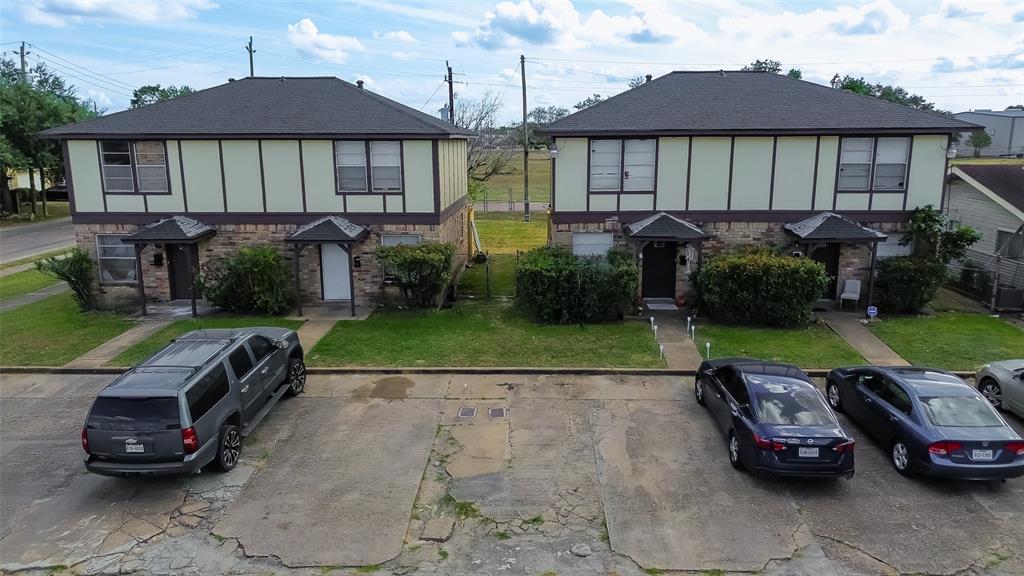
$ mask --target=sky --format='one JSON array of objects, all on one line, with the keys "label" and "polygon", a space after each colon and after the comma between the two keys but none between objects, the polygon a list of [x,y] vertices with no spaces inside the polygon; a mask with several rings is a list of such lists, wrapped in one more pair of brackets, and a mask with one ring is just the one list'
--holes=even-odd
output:
[{"label": "sky", "polygon": [[14,59],[21,40],[27,43],[29,65],[41,60],[73,82],[82,97],[93,99],[109,113],[127,108],[133,88],[149,84],[209,87],[248,75],[247,41],[252,35],[257,76],[336,76],[349,81],[364,80],[366,88],[435,115],[448,97],[443,81],[446,59],[453,68],[457,98],[474,100],[489,92],[502,99],[501,122],[512,122],[521,117],[520,55],[525,55],[528,107],[559,105],[567,108],[593,93],[608,95],[625,91],[629,78],[678,70],[735,70],[756,59],[773,59],[802,70],[804,79],[825,84],[836,74],[862,76],[871,82],[896,83],[948,110],[999,109],[1024,102],[1024,0],[913,2],[883,0],[844,2],[711,0],[697,1],[620,0],[616,2],[557,0],[443,0],[250,1],[214,0],[19,0],[0,3],[0,50]]}]

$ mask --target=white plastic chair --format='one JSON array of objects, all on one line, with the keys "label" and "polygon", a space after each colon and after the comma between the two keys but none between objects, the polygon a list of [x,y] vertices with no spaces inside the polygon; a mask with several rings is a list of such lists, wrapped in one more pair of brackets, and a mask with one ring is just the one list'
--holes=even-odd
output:
[{"label": "white plastic chair", "polygon": [[855,309],[860,298],[861,282],[860,280],[847,279],[849,280],[844,280],[842,293],[840,295],[840,309],[842,309],[843,302],[846,300],[853,300]]}]

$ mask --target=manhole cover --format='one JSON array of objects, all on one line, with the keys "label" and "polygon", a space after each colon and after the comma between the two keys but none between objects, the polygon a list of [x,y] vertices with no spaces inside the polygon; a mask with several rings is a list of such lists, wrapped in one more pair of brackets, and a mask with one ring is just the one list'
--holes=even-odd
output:
[{"label": "manhole cover", "polygon": [[459,408],[458,413],[458,418],[472,418],[476,417],[477,413],[477,408],[464,406]]},{"label": "manhole cover", "polygon": [[504,418],[507,416],[507,412],[506,408],[502,407],[492,407],[488,409],[488,414],[490,418]]}]

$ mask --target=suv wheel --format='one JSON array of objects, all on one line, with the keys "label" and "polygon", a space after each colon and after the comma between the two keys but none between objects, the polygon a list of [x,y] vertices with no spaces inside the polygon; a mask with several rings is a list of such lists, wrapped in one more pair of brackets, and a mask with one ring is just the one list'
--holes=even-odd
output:
[{"label": "suv wheel", "polygon": [[224,472],[232,470],[237,464],[240,456],[241,448],[241,435],[237,426],[228,424],[221,427],[217,455],[215,464],[218,469]]},{"label": "suv wheel", "polygon": [[288,389],[286,394],[293,397],[303,393],[306,380],[306,368],[301,358],[290,358],[288,368]]}]

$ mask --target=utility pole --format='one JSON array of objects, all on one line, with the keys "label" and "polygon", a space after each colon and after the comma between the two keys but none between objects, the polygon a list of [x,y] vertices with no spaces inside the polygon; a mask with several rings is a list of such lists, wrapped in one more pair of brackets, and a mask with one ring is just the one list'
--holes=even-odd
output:
[{"label": "utility pole", "polygon": [[26,57],[25,42],[21,40],[19,53],[20,55],[20,78],[23,83],[27,82]]},{"label": "utility pole", "polygon": [[454,98],[453,83],[453,74],[452,69],[447,60],[446,62],[447,74],[446,81],[448,85],[448,109],[449,123],[455,124]]},{"label": "utility pole", "polygon": [[520,65],[522,84],[522,103],[523,125],[523,151],[524,155],[523,162],[524,186],[524,221],[529,223],[530,219],[529,174],[528,156],[529,150],[529,131],[527,119],[527,101],[526,86],[525,63],[525,56],[521,54],[520,61]]},{"label": "utility pole", "polygon": [[250,35],[249,41],[245,48],[248,53],[249,61],[249,67],[250,71],[249,76],[252,77],[254,76],[254,68],[253,55],[255,51],[253,48],[253,39]]}]

